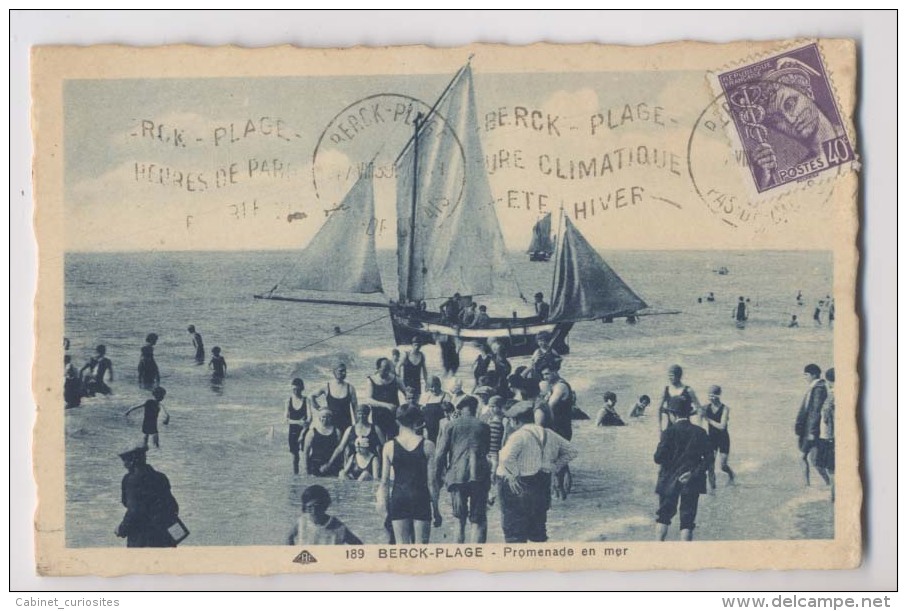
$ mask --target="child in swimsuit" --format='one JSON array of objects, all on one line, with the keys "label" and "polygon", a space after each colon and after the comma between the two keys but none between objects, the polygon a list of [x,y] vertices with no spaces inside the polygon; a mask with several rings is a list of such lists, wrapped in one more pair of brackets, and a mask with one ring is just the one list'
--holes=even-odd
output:
[{"label": "child in swimsuit", "polygon": [[362,541],[341,521],[335,517],[329,515],[325,512],[332,502],[329,492],[323,487],[319,485],[314,485],[306,488],[301,495],[301,510],[302,514],[287,537],[287,544],[292,545],[361,545]]},{"label": "child in swimsuit", "polygon": [[638,401],[631,411],[630,416],[631,418],[635,418],[643,416],[647,407],[648,407],[651,402],[650,396],[646,395],[641,395],[638,400]]},{"label": "child in swimsuit", "polygon": [[371,409],[368,404],[358,404],[356,408],[356,421],[343,432],[340,442],[329,460],[329,464],[333,464],[336,460],[340,459],[340,464],[345,466],[349,459],[356,454],[356,442],[360,439],[367,439],[371,453],[379,457],[381,450],[386,439],[380,429],[374,424],[370,422]]},{"label": "child in swimsuit", "polygon": [[729,475],[729,482],[733,485],[735,475],[728,463],[728,458],[730,446],[730,441],[728,428],[729,408],[721,402],[721,386],[714,385],[709,388],[709,403],[705,406],[704,417],[710,442],[713,448],[713,452],[707,472],[710,489],[715,490],[715,462],[716,454],[722,471]]},{"label": "child in swimsuit", "polygon": [[163,411],[165,415],[163,422],[165,425],[169,424],[170,416],[165,407],[163,407],[162,402],[166,394],[166,390],[162,387],[158,386],[152,391],[153,399],[149,399],[143,404],[130,408],[123,416],[127,416],[132,412],[139,409],[144,409],[142,432],[144,436],[144,440],[143,445],[147,450],[149,437],[151,437],[155,447],[159,449],[159,435],[157,423],[160,412]]},{"label": "child in swimsuit", "polygon": [[194,325],[189,325],[187,331],[192,337],[192,341],[195,352],[195,359],[198,364],[203,364],[205,359],[205,350],[203,340],[201,334],[197,332]]},{"label": "child in swimsuit", "polygon": [[221,348],[217,346],[214,346],[211,351],[213,356],[209,364],[209,368],[213,369],[212,380],[222,380],[226,376],[227,368],[227,364],[224,357],[221,354]]},{"label": "child in swimsuit", "polygon": [[596,425],[600,427],[611,426],[624,426],[625,424],[615,409],[617,398],[615,393],[609,391],[604,393],[603,398],[604,405],[597,416]]},{"label": "child in swimsuit", "polygon": [[284,416],[288,426],[288,448],[293,457],[293,474],[299,474],[300,442],[308,427],[310,416],[306,398],[303,393],[305,388],[304,381],[300,378],[293,378],[292,383],[293,390],[285,408]]},{"label": "child in swimsuit", "polygon": [[347,479],[359,481],[367,481],[379,478],[379,468],[378,459],[372,450],[370,438],[361,436],[356,438],[355,443],[355,453],[349,457],[344,468],[340,474],[340,479]]}]

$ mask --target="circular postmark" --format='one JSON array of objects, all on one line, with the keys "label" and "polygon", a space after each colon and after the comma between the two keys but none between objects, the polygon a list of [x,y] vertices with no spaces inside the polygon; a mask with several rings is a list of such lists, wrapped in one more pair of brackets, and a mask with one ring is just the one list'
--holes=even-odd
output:
[{"label": "circular postmark", "polygon": [[[419,194],[416,200],[425,213],[417,216],[435,220],[439,215],[449,215],[459,204],[465,192],[467,160],[459,134],[441,113],[422,100],[409,95],[394,93],[378,93],[357,100],[337,112],[320,134],[313,153],[312,178],[316,198],[326,214],[337,207],[355,183],[366,173],[375,181],[376,216],[396,219],[398,215],[391,194],[396,190],[388,185],[412,184],[415,175]],[[415,137],[417,120],[419,124],[417,144]],[[399,180],[402,173],[406,173],[405,180]],[[414,154],[413,148],[418,146],[418,154]]]},{"label": "circular postmark", "polygon": [[766,168],[752,165],[748,153],[736,131],[727,95],[723,93],[711,101],[696,118],[687,143],[687,167],[694,190],[709,211],[730,227],[747,230],[754,233],[762,233],[806,215],[820,211],[827,203],[834,191],[835,183],[834,178],[846,171],[842,166],[783,185],[776,189],[759,193],[755,184]]}]

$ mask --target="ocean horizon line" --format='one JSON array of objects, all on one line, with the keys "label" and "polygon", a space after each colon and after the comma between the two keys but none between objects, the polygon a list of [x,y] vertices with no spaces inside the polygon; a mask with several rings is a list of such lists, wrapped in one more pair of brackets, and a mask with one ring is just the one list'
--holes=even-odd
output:
[{"label": "ocean horizon line", "polygon": [[[152,249],[130,249],[64,250],[63,255],[76,254],[147,254],[154,253],[158,254],[211,253],[258,253],[303,252],[305,248],[261,248],[259,249],[168,249],[164,250]],[[795,253],[799,252],[822,253],[832,253],[832,249],[820,248],[786,249],[734,248],[697,248],[693,249],[679,248],[636,248],[632,249],[614,248],[595,248],[600,252],[637,252],[641,253],[664,252],[691,253],[752,253],[756,252],[775,253]],[[507,249],[507,254],[529,254],[523,249]],[[397,248],[376,248],[379,253],[393,253]]]}]

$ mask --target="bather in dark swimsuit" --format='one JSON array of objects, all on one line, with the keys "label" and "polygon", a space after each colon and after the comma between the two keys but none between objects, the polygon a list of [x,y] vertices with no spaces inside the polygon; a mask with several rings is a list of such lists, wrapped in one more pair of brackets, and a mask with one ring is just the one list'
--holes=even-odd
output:
[{"label": "bather in dark swimsuit", "polygon": [[389,516],[391,520],[412,520],[427,521],[431,520],[431,498],[428,485],[428,468],[422,440],[412,451],[408,451],[394,439],[394,452],[392,464],[394,471],[393,487],[389,507]]}]

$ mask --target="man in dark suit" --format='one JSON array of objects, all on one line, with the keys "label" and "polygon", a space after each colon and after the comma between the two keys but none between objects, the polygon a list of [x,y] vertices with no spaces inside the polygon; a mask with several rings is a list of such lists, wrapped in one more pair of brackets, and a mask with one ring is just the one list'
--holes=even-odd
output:
[{"label": "man in dark suit", "polygon": [[127,539],[127,547],[175,547],[176,543],[168,531],[169,527],[177,521],[179,507],[171,492],[168,478],[146,463],[147,448],[140,446],[127,450],[119,455],[128,471],[121,483],[122,503],[126,509],[126,514],[116,530],[116,536]]},{"label": "man in dark suit", "polygon": [[822,409],[828,396],[827,387],[825,381],[821,379],[822,372],[819,366],[815,364],[809,364],[804,369],[804,376],[809,386],[801,404],[795,423],[795,433],[798,438],[798,445],[802,455],[806,485],[810,486],[810,469],[809,464],[811,460],[817,471],[827,485],[829,481],[828,475],[825,469],[815,464],[816,447],[819,436]]},{"label": "man in dark suit", "polygon": [[478,406],[476,397],[468,395],[457,404],[458,416],[452,423],[440,432],[432,469],[432,473],[440,489],[442,473],[446,470],[446,487],[450,491],[453,513],[460,523],[456,543],[464,543],[466,538],[466,526],[467,518],[472,525],[470,543],[485,543],[487,536],[487,508],[491,479],[490,464],[487,458],[490,446],[490,426],[476,418]]},{"label": "man in dark suit", "polygon": [[691,423],[689,418],[693,410],[689,403],[675,402],[669,409],[670,424],[663,432],[653,459],[660,467],[656,488],[659,499],[656,523],[658,540],[665,541],[671,520],[678,511],[679,504],[681,540],[691,542],[698,506],[699,495],[706,492],[706,475],[711,449],[707,433],[700,427]]}]

